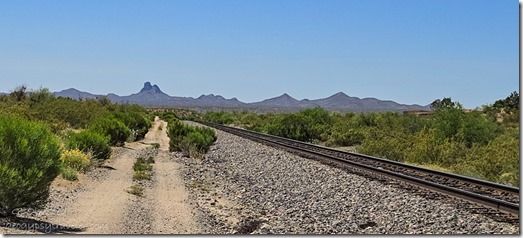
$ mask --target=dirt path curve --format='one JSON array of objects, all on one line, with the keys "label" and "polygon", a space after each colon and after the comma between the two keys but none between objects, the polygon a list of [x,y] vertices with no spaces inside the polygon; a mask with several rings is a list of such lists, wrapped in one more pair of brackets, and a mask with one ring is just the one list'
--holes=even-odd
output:
[{"label": "dirt path curve", "polygon": [[[192,234],[199,233],[200,229],[192,214],[192,210],[188,203],[188,196],[180,173],[181,165],[170,159],[169,150],[169,139],[166,132],[167,123],[156,118],[153,126],[142,142],[127,143],[123,153],[107,162],[114,168],[106,179],[95,184],[90,184],[90,189],[80,195],[77,201],[66,209],[65,216],[56,217],[52,219],[52,223],[65,224],[75,227],[82,227],[86,229],[79,234],[124,234],[137,232],[155,234]],[[159,155],[155,158],[153,186],[146,189],[144,198],[138,199],[125,191],[133,184],[132,176],[133,172],[132,166],[142,150],[149,147],[153,143],[160,143]],[[128,225],[145,220],[152,225],[148,230],[137,231]],[[138,203],[146,208],[147,214],[138,212],[133,214],[142,217],[129,217],[128,209],[132,209]]]}]

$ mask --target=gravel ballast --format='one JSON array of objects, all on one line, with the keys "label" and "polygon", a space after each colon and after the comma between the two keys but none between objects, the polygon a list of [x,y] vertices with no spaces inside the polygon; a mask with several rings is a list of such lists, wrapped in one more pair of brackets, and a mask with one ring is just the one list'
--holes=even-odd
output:
[{"label": "gravel ballast", "polygon": [[207,233],[302,234],[519,234],[519,226],[507,223],[498,222],[487,216],[458,207],[452,199],[430,198],[425,195],[411,191],[393,182],[384,182],[349,173],[344,170],[326,165],[319,162],[301,157],[217,130],[218,139],[203,160],[199,161],[188,158],[178,158],[185,166],[186,187],[190,190],[200,212],[202,223],[208,227]]}]

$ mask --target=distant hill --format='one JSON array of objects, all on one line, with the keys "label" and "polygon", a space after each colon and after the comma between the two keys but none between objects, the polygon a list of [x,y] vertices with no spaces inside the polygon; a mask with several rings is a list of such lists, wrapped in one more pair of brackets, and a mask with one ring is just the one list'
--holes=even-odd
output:
[{"label": "distant hill", "polygon": [[357,97],[351,97],[342,92],[339,92],[331,96],[323,99],[314,100],[310,101],[321,107],[328,109],[343,109],[351,111],[387,111],[391,110],[395,111],[412,110],[429,110],[431,107],[416,105],[412,105],[400,104],[393,101],[384,100],[380,100],[375,98],[365,98],[361,99]]},{"label": "distant hill", "polygon": [[266,99],[260,102],[251,103],[250,102],[249,107],[265,107],[286,108],[303,108],[305,104],[292,97],[285,93],[285,94],[282,95],[274,98]]},{"label": "distant hill", "polygon": [[210,94],[208,95],[202,95],[196,99],[195,98],[195,103],[202,106],[211,107],[217,107],[221,106],[226,107],[244,107],[246,103],[240,102],[237,98],[227,99],[219,95]]},{"label": "distant hill", "polygon": [[59,92],[55,92],[54,95],[58,97],[71,98],[77,100],[81,98],[84,99],[94,99],[102,95],[96,95],[85,92],[83,92],[73,88],[71,88],[69,89],[63,90]]},{"label": "distant hill", "polygon": [[249,103],[245,103],[240,101],[236,98],[227,99],[219,95],[210,94],[208,95],[202,95],[197,98],[171,96],[165,93],[156,85],[146,82],[141,90],[137,93],[126,96],[121,96],[111,93],[107,95],[97,95],[83,92],[73,88],[54,93],[56,96],[67,97],[74,99],[93,99],[101,96],[105,96],[113,102],[118,103],[134,103],[148,107],[168,107],[195,108],[231,108],[253,110],[258,111],[262,110],[293,111],[306,108],[321,107],[329,110],[340,111],[394,111],[417,110],[430,110],[429,105],[423,106],[415,104],[413,105],[400,104],[393,101],[385,100],[381,100],[374,98],[364,98],[352,97],[340,92],[326,98],[310,100],[308,99],[298,100],[285,93],[280,96],[263,100],[259,102]]}]

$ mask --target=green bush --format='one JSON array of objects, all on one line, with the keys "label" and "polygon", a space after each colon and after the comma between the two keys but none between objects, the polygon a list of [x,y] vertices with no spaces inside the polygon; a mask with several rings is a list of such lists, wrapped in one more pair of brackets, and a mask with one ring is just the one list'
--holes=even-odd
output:
[{"label": "green bush", "polygon": [[163,112],[159,117],[164,120],[169,122],[170,121],[175,121],[179,119],[177,115],[175,115],[177,114],[171,111],[166,111],[168,112]]},{"label": "green bush", "polygon": [[150,120],[148,119],[146,111],[138,105],[120,105],[117,111],[110,114],[115,118],[123,122],[131,131],[132,137],[134,141],[139,140],[144,138],[152,124]]},{"label": "green bush", "polygon": [[152,171],[152,164],[148,163],[147,164],[144,160],[143,162],[139,160],[138,161],[134,163],[133,168],[134,171]]},{"label": "green bush", "polygon": [[203,120],[216,123],[222,124],[226,125],[231,123],[235,120],[234,119],[231,114],[222,111],[218,112],[214,112],[210,111],[203,115]]},{"label": "green bush", "polygon": [[109,144],[112,146],[121,146],[127,141],[131,134],[131,130],[121,121],[117,119],[113,118],[100,118],[94,122],[90,125],[89,129],[96,132],[110,137]]},{"label": "green bush", "polygon": [[296,113],[280,115],[274,117],[267,123],[266,130],[269,134],[306,142],[316,142],[325,140],[332,125],[332,118],[326,110],[319,108],[314,108],[312,109],[306,109]]},{"label": "green bush", "polygon": [[310,142],[313,138],[312,137],[310,128],[310,124],[307,118],[301,115],[295,114],[287,114],[280,117],[276,117],[270,127],[267,128],[269,134],[306,142]]},{"label": "green bush", "polygon": [[181,151],[181,147],[180,146],[183,139],[190,131],[191,130],[189,126],[187,126],[180,121],[178,120],[168,121],[168,135],[170,139],[169,146],[170,144],[170,151]]},{"label": "green bush", "polygon": [[519,136],[516,131],[515,133],[508,133],[496,138],[486,146],[476,145],[473,146],[466,155],[466,159],[454,166],[454,171],[466,175],[515,186],[519,186],[519,158],[520,156],[519,151],[520,147]]},{"label": "green bush", "polygon": [[499,135],[499,126],[493,121],[489,120],[489,118],[478,111],[468,112],[464,112],[461,108],[443,108],[436,111],[433,116],[434,119],[433,126],[437,131],[440,137],[443,138],[463,141],[469,149],[470,148],[477,143],[485,145]]},{"label": "green bush", "polygon": [[206,153],[211,145],[217,140],[217,137],[215,132],[214,129],[213,129],[206,127],[196,127],[195,130],[196,132],[201,134],[203,136],[203,140],[200,141],[197,148],[201,151]]},{"label": "green bush", "polygon": [[206,153],[210,147],[216,140],[217,138],[214,130],[210,128],[204,127],[195,127],[184,124],[177,120],[175,121],[171,121],[168,126],[168,134],[170,138],[170,151],[180,151],[184,153],[185,156],[190,155],[190,151],[193,151],[193,154],[197,154],[196,152],[202,153]]},{"label": "green bush", "polygon": [[61,152],[59,143],[56,137],[50,132],[49,128],[39,123],[31,122],[21,118],[0,116],[0,215],[9,216],[14,209],[25,207],[30,207],[35,208],[43,206],[49,194],[49,187],[51,183],[60,171],[60,158]]},{"label": "green bush", "polygon": [[358,146],[357,151],[360,153],[371,155],[388,159],[403,162],[407,157],[407,150],[411,145],[410,143],[411,141],[406,134],[396,131],[389,131],[381,130],[377,128],[373,128],[369,130],[365,140]]},{"label": "green bush", "polygon": [[187,142],[191,145],[197,150],[199,151],[206,152],[207,141],[205,136],[196,130],[191,132],[184,138],[189,141]]},{"label": "green bush", "polygon": [[177,144],[177,148],[179,148],[175,151],[179,151],[183,153],[181,154],[186,157],[191,157],[190,154],[191,151],[196,151],[196,149],[189,138],[185,137],[182,137],[180,142]]},{"label": "green bush", "polygon": [[111,153],[111,149],[109,145],[109,136],[104,136],[100,134],[90,130],[86,130],[79,133],[74,134],[70,136],[67,142],[67,149],[78,149],[85,153],[92,153],[92,158],[99,160],[105,160],[110,158]]},{"label": "green bush", "polygon": [[76,171],[83,172],[87,170],[91,163],[91,162],[87,155],[78,149],[71,149],[73,150],[68,150],[64,151],[61,157],[62,165],[65,166],[69,167],[76,170]]},{"label": "green bush", "polygon": [[74,169],[70,167],[66,166],[62,166],[60,173],[62,177],[63,178],[70,181],[74,181],[78,180],[78,172]]},{"label": "green bush", "polygon": [[365,136],[363,129],[354,127],[348,123],[336,123],[332,128],[328,137],[326,144],[330,146],[351,146],[360,144],[364,140]]}]

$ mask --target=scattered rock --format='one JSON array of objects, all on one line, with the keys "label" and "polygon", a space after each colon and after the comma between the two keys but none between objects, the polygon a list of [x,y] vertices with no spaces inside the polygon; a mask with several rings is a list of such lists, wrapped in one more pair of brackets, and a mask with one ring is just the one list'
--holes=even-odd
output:
[{"label": "scattered rock", "polygon": [[[519,234],[519,226],[499,222],[480,214],[474,214],[469,211],[457,207],[455,201],[438,198],[429,198],[400,187],[396,184],[364,177],[280,150],[273,148],[217,130],[218,138],[203,160],[197,161],[177,155],[177,160],[185,165],[183,173],[186,181],[206,181],[215,186],[209,186],[212,192],[189,186],[192,182],[187,183],[193,198],[200,196],[214,201],[218,196],[233,204],[223,204],[224,209],[217,209],[204,200],[197,200],[196,205],[201,222],[207,227],[207,232],[213,234],[228,234],[232,233],[249,234],[415,234],[433,233],[438,234]],[[222,222],[231,219],[239,222]],[[227,214],[221,213],[227,209]]]}]

